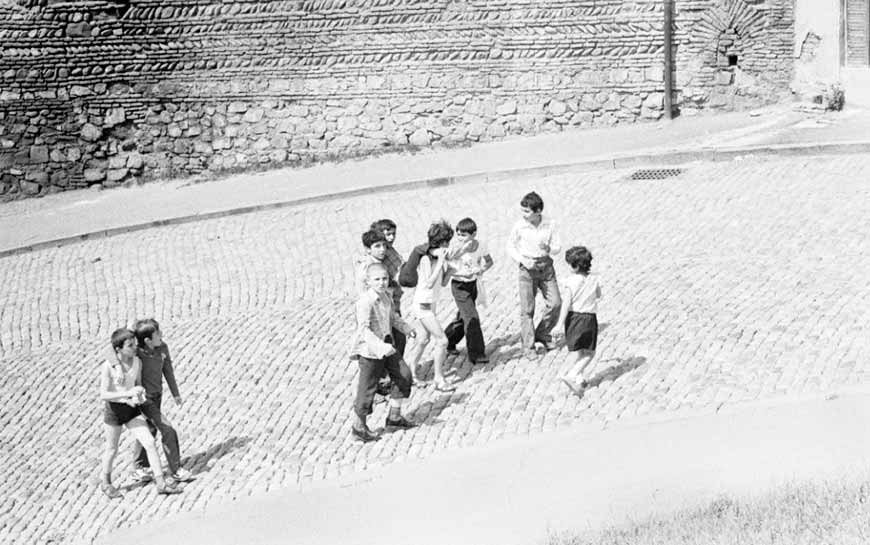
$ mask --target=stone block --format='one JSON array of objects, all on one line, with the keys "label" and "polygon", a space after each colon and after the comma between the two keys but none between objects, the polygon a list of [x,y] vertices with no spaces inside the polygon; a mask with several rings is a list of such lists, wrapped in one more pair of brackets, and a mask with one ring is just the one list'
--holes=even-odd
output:
[{"label": "stone block", "polygon": [[501,122],[496,122],[489,125],[486,132],[489,137],[494,138],[503,138],[506,134],[505,126]]},{"label": "stone block", "polygon": [[141,154],[137,152],[132,152],[127,157],[126,167],[133,170],[138,170],[142,168],[144,162],[143,158]]},{"label": "stone block", "polygon": [[85,181],[90,183],[102,181],[106,178],[106,173],[104,169],[98,168],[86,168],[83,173]]},{"label": "stone block", "polygon": [[86,123],[82,128],[80,132],[80,137],[84,140],[90,142],[94,142],[98,140],[102,137],[102,129],[90,123]]},{"label": "stone block", "polygon": [[7,91],[3,90],[5,91],[0,92],[0,102],[7,102],[20,99],[21,96],[19,92],[11,91]]},{"label": "stone block", "polygon": [[128,175],[129,171],[125,167],[120,169],[113,169],[109,170],[106,174],[106,181],[114,183],[118,182],[124,179]]},{"label": "stone block", "polygon": [[124,168],[127,163],[127,154],[122,154],[120,155],[115,155],[109,158],[108,163],[108,167],[111,169],[117,169]]},{"label": "stone block", "polygon": [[337,121],[337,130],[340,132],[347,132],[357,128],[359,126],[359,122],[357,118],[348,116],[349,117],[340,117]]},{"label": "stone block", "polygon": [[45,163],[49,161],[49,151],[47,146],[31,146],[29,152],[29,158],[31,163]]},{"label": "stone block", "polygon": [[49,182],[49,174],[44,170],[30,170],[25,173],[25,180],[39,184],[43,185]]},{"label": "stone block", "polygon": [[82,152],[79,148],[71,147],[66,150],[66,156],[69,161],[74,162],[78,161],[82,156]]},{"label": "stone block", "polygon": [[232,146],[232,142],[230,138],[220,137],[222,138],[217,138],[212,141],[211,145],[214,150],[230,149]]},{"label": "stone block", "polygon": [[259,107],[255,107],[246,111],[242,119],[246,122],[251,123],[256,123],[260,122],[263,118],[265,114],[265,110]]},{"label": "stone block", "polygon": [[427,146],[431,143],[431,139],[429,131],[423,128],[420,128],[413,132],[409,138],[409,143],[416,146]]},{"label": "stone block", "polygon": [[211,143],[203,141],[197,140],[193,142],[193,149],[194,153],[202,155],[211,155],[214,151]]},{"label": "stone block", "polygon": [[570,123],[574,125],[586,125],[592,123],[594,116],[593,112],[587,111],[578,111],[571,116]]},{"label": "stone block", "polygon": [[653,92],[648,95],[643,101],[642,106],[647,109],[660,109],[663,107],[664,93],[657,92]]},{"label": "stone block", "polygon": [[564,102],[556,100],[551,100],[548,105],[547,110],[551,115],[556,116],[560,116],[564,114],[567,110],[567,106]]},{"label": "stone block", "polygon": [[66,161],[66,157],[61,151],[57,149],[53,149],[50,153],[50,160],[58,163]]},{"label": "stone block", "polygon": [[87,96],[93,94],[91,90],[87,87],[82,86],[78,85],[72,85],[69,90],[69,96],[74,98],[78,97]]},{"label": "stone block", "polygon": [[514,100],[510,100],[497,106],[496,113],[501,116],[511,115],[516,113],[517,109],[517,102]]},{"label": "stone block", "polygon": [[167,129],[167,133],[169,137],[173,138],[177,138],[181,136],[183,131],[179,125],[175,124],[171,124]]},{"label": "stone block", "polygon": [[39,183],[25,180],[20,182],[20,187],[23,193],[27,195],[32,196],[39,194],[42,187]]},{"label": "stone block", "polygon": [[622,102],[622,106],[626,108],[633,109],[640,108],[642,103],[641,97],[635,94],[630,94],[623,97]]},{"label": "stone block", "polygon": [[122,123],[126,120],[126,113],[123,107],[116,107],[118,108],[113,108],[105,115],[103,123],[104,127],[113,127]]},{"label": "stone block", "polygon": [[247,111],[248,107],[246,103],[240,102],[231,102],[228,107],[228,113],[243,113]]}]

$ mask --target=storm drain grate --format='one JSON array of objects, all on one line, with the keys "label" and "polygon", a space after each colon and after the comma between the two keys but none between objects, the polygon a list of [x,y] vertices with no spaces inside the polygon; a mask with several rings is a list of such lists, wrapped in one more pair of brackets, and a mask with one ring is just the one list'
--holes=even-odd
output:
[{"label": "storm drain grate", "polygon": [[664,169],[641,169],[634,172],[629,176],[629,180],[659,180],[674,177],[680,175],[683,170],[678,168],[668,168]]}]

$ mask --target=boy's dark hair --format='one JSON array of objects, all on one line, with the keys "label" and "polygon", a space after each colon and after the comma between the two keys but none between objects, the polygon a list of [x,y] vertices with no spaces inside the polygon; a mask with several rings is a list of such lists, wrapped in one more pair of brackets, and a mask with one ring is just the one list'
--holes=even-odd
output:
[{"label": "boy's dark hair", "polygon": [[397,226],[393,220],[389,219],[381,219],[376,221],[371,224],[370,229],[380,231],[382,232],[388,230],[396,230]]},{"label": "boy's dark hair", "polygon": [[364,247],[369,248],[375,243],[380,242],[386,242],[386,238],[382,230],[370,229],[362,234],[361,240]]},{"label": "boy's dark hair", "polygon": [[530,192],[524,196],[520,202],[521,207],[529,208],[532,212],[537,213],[542,212],[544,207],[544,203],[541,197],[535,192]]},{"label": "boy's dark hair", "polygon": [[149,318],[136,321],[134,325],[134,329],[137,342],[140,347],[146,347],[145,340],[148,339],[152,339],[155,332],[159,331],[159,324],[154,318]]},{"label": "boy's dark hair", "polygon": [[575,246],[568,249],[565,254],[565,260],[573,269],[583,274],[588,274],[591,268],[592,254],[585,246]]},{"label": "boy's dark hair", "polygon": [[136,338],[133,332],[126,328],[119,328],[112,333],[111,338],[111,344],[114,350],[116,351],[122,348],[125,343],[128,339],[134,339]]},{"label": "boy's dark hair", "polygon": [[431,224],[428,231],[428,244],[430,248],[436,248],[440,247],[445,243],[449,243],[453,236],[454,232],[451,226],[444,220],[439,221]]},{"label": "boy's dark hair", "polygon": [[460,232],[470,234],[476,234],[477,230],[477,226],[473,219],[467,217],[459,221],[456,226],[456,232]]}]

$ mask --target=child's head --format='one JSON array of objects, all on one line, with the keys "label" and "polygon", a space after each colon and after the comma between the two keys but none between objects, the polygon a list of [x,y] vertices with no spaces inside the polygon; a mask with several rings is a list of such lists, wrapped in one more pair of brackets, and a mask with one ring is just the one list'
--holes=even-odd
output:
[{"label": "child's head", "polygon": [[116,354],[117,355],[123,357],[131,357],[135,356],[136,344],[136,337],[132,331],[126,328],[119,328],[112,333],[111,338],[111,344]]},{"label": "child's head", "polygon": [[362,241],[363,245],[366,249],[366,252],[374,258],[379,261],[384,259],[388,246],[386,238],[383,232],[379,230],[371,229],[362,234]]},{"label": "child's head", "polygon": [[585,246],[575,246],[568,249],[565,254],[565,259],[575,272],[581,274],[588,274],[591,268],[592,254]]},{"label": "child's head", "polygon": [[137,320],[134,325],[134,329],[137,340],[140,347],[154,348],[162,345],[162,335],[157,321],[152,318]]},{"label": "child's head", "polygon": [[395,222],[390,219],[381,219],[371,224],[370,228],[373,230],[379,231],[383,233],[386,239],[388,246],[392,246],[395,239],[397,227]]},{"label": "child's head", "polygon": [[535,192],[530,192],[523,197],[520,203],[522,215],[524,219],[529,220],[534,219],[535,216],[540,216],[544,207],[543,199]]},{"label": "child's head", "polygon": [[428,244],[430,249],[447,247],[452,239],[454,232],[451,226],[444,220],[439,221],[431,224],[428,231]]},{"label": "child's head", "polygon": [[385,266],[380,263],[371,263],[366,268],[366,281],[368,286],[375,291],[379,293],[384,293],[388,287],[389,281],[389,275]]},{"label": "child's head", "polygon": [[464,218],[458,222],[456,226],[456,237],[461,242],[475,237],[477,230],[477,226],[473,219],[469,218]]}]

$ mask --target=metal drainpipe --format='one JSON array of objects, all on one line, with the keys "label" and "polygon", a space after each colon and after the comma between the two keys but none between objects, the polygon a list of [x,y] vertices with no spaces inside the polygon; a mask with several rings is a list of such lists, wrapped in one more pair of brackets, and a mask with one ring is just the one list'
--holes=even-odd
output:
[{"label": "metal drainpipe", "polygon": [[664,98],[664,112],[667,119],[673,119],[673,106],[672,102],[673,88],[673,52],[672,43],[673,21],[673,0],[664,0],[664,85],[665,89]]}]

